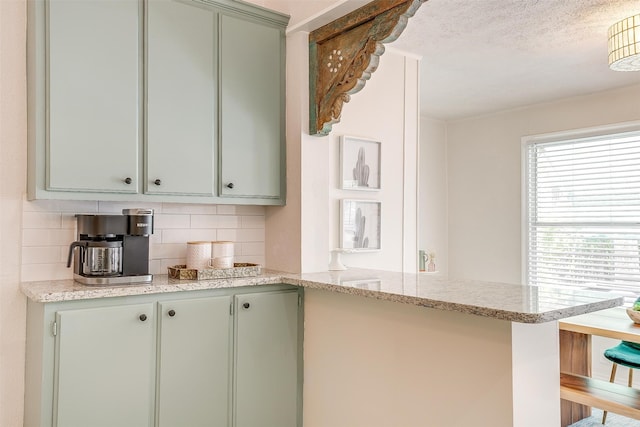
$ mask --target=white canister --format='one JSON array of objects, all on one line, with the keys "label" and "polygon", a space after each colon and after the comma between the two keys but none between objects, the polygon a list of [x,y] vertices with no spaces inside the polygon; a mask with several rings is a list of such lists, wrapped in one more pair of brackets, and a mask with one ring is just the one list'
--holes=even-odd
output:
[{"label": "white canister", "polygon": [[210,268],[210,264],[212,255],[212,249],[211,242],[207,241],[193,241],[191,242],[187,242],[187,259],[186,264],[188,269],[195,269],[200,270]]},{"label": "white canister", "polygon": [[211,244],[212,251],[211,255],[212,261],[212,266],[215,268],[234,268],[234,243],[230,241],[212,241]]}]

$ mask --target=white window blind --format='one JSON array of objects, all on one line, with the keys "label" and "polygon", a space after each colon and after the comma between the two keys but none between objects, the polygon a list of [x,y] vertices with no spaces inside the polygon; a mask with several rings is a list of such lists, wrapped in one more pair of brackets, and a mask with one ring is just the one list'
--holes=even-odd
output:
[{"label": "white window blind", "polygon": [[526,146],[526,220],[527,232],[526,281],[533,285],[559,285],[593,289],[613,290],[627,295],[628,303],[640,295],[640,132],[626,132],[612,135],[557,141],[531,142]]}]

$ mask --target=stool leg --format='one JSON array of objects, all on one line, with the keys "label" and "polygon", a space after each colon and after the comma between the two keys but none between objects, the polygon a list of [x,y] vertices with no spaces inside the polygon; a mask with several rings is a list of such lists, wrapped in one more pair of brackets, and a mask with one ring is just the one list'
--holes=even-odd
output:
[{"label": "stool leg", "polygon": [[631,368],[629,368],[628,386],[628,387],[632,387],[633,379],[633,369]]},{"label": "stool leg", "polygon": [[[610,377],[610,381],[612,384],[615,380],[615,377],[617,369],[617,363],[613,363]],[[606,421],[607,414],[608,412],[607,411],[603,411],[603,415],[602,424],[604,425]],[[631,370],[630,373],[631,375]]]}]

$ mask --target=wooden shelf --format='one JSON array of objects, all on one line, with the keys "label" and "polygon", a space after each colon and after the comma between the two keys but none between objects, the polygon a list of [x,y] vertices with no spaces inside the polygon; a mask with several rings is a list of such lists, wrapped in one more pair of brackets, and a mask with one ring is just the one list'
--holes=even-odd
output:
[{"label": "wooden shelf", "polygon": [[560,377],[561,389],[561,398],[570,401],[612,412],[617,414],[636,419],[640,419],[640,390],[625,386],[575,374],[561,373]]}]

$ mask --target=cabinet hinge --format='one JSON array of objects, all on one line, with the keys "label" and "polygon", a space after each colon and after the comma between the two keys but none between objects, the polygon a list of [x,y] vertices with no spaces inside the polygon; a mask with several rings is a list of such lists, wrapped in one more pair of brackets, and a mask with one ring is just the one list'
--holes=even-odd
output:
[{"label": "cabinet hinge", "polygon": [[52,334],[53,336],[57,336],[57,322],[53,321],[55,322],[52,322]]},{"label": "cabinet hinge", "polygon": [[232,301],[230,304],[230,315],[233,316],[234,312],[234,305]]},{"label": "cabinet hinge", "polygon": [[298,296],[298,306],[301,307],[302,305],[302,296],[300,293]]}]

